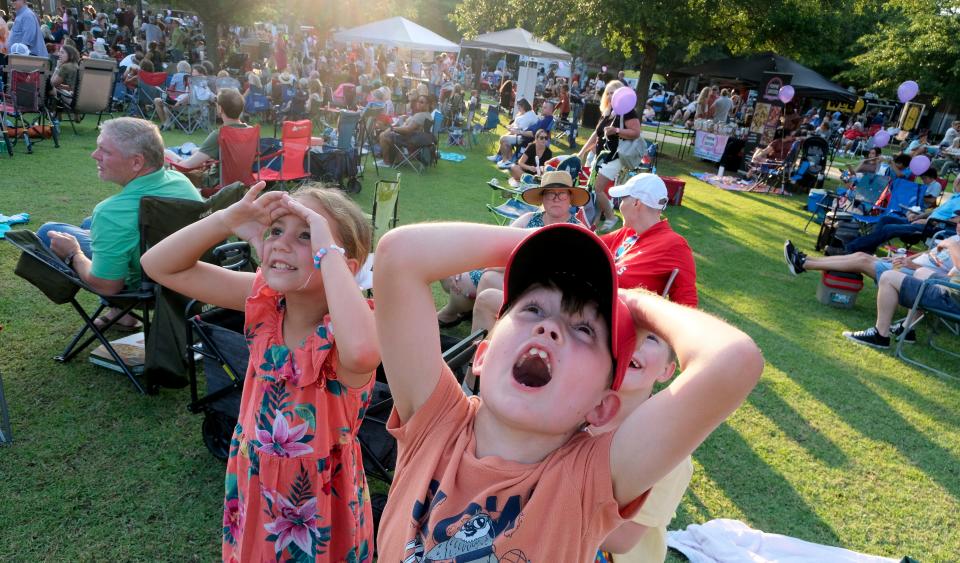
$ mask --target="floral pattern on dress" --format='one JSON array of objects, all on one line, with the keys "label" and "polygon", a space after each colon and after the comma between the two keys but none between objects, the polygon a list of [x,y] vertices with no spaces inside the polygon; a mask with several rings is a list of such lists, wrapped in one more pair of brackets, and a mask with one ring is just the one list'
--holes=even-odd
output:
[{"label": "floral pattern on dress", "polygon": [[372,519],[361,454],[356,435],[369,402],[373,379],[361,389],[348,388],[336,378],[336,343],[328,315],[300,347],[292,350],[284,344],[281,330],[285,308],[284,297],[267,287],[258,271],[252,294],[246,302],[245,336],[250,348],[250,360],[244,385],[239,418],[231,443],[225,482],[222,536],[224,561],[347,561],[360,563],[372,561]]}]

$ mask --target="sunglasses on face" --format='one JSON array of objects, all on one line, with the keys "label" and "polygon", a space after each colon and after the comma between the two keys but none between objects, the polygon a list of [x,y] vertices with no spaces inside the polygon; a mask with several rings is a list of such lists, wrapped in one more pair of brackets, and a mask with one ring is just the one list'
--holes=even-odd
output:
[{"label": "sunglasses on face", "polygon": [[536,140],[548,140],[548,137],[544,136],[538,136],[537,135]]},{"label": "sunglasses on face", "polygon": [[555,201],[568,199],[570,195],[569,191],[564,190],[562,191],[547,191],[543,192],[543,200],[553,200]]}]

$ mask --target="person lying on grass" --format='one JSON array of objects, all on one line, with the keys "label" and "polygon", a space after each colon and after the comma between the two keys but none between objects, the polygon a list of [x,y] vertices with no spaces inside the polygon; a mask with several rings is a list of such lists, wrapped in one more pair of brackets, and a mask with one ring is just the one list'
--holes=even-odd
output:
[{"label": "person lying on grass", "polygon": [[[375,317],[385,371],[395,400],[388,428],[399,441],[395,478],[378,532],[379,558],[387,562],[422,557],[426,560],[475,560],[492,555],[535,561],[592,561],[602,541],[642,504],[648,490],[688,456],[741,403],[759,379],[763,364],[759,350],[748,336],[714,317],[637,290],[619,295],[614,259],[596,235],[581,227],[559,223],[535,231],[470,224],[439,223],[408,226],[388,232],[379,243],[373,282],[378,305]],[[467,398],[442,360],[431,283],[460,271],[505,265],[505,297],[499,320],[477,350],[472,370],[481,380],[479,397]],[[620,409],[619,391],[633,351],[637,326],[659,334],[674,348],[685,370],[671,387],[642,404],[614,431],[594,437],[582,429],[611,423]]]},{"label": "person lying on grass", "polygon": [[[369,252],[373,229],[357,205],[337,189],[308,186],[293,193],[271,192],[257,198],[265,183],[259,182],[237,203],[175,233],[143,255],[142,266],[151,278],[171,289],[207,303],[244,312],[250,358],[227,466],[222,550],[224,561],[307,560],[370,562],[372,555],[372,518],[357,435],[370,395],[374,371],[380,363],[372,310],[353,278]],[[198,261],[205,251],[233,234],[253,244],[263,265],[256,273],[236,272]]]}]

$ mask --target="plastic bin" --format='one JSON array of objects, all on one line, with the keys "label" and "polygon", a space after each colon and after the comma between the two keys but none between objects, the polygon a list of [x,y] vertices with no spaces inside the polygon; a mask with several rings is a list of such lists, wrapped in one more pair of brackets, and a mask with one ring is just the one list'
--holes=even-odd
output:
[{"label": "plastic bin", "polygon": [[858,293],[863,289],[863,276],[859,274],[833,271],[823,271],[821,277],[816,294],[819,303],[839,308],[851,308],[855,305]]},{"label": "plastic bin", "polygon": [[662,176],[661,177],[665,184],[668,192],[668,205],[673,205],[678,206],[682,205],[682,199],[684,194],[685,182],[676,177]]}]

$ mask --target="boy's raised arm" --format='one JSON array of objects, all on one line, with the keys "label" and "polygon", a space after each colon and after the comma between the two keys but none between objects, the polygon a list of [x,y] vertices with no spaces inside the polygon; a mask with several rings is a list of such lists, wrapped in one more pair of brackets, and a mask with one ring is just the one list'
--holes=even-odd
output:
[{"label": "boy's raised arm", "polygon": [[376,326],[380,343],[382,360],[400,420],[405,422],[431,395],[439,379],[442,361],[435,304],[430,284],[445,277],[476,268],[504,266],[512,250],[530,231],[522,229],[465,223],[434,223],[406,226],[389,231],[378,243],[373,270]]},{"label": "boy's raised arm", "polygon": [[652,294],[636,291],[621,292],[621,296],[631,310],[638,325],[647,326],[654,333],[662,336],[675,351],[683,371],[671,385],[655,395],[630,414],[615,433],[611,450],[611,467],[615,497],[622,506],[634,500],[658,481],[695,449],[721,423],[740,405],[758,381],[763,369],[763,361],[760,351],[749,336],[711,315],[670,302]]}]

